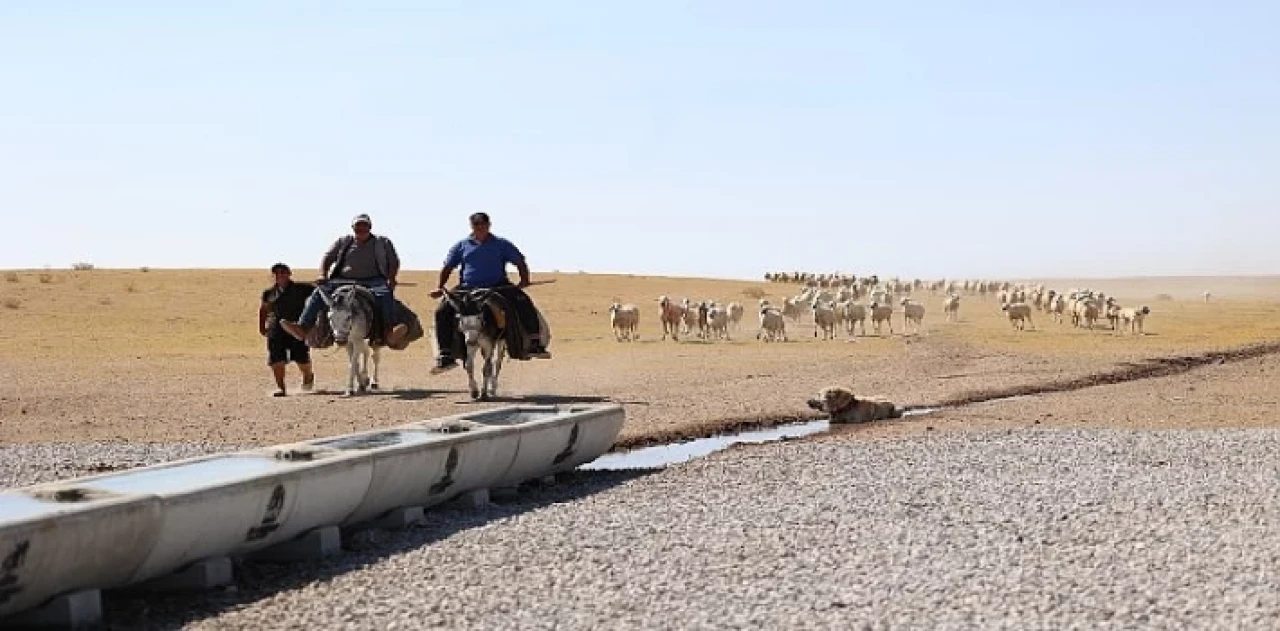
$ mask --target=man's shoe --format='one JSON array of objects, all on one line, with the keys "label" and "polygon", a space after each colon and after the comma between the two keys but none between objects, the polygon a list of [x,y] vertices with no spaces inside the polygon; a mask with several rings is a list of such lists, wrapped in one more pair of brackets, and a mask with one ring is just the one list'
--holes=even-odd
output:
[{"label": "man's shoe", "polygon": [[309,379],[303,379],[301,386],[301,390],[304,392],[312,392],[314,389],[314,375]]},{"label": "man's shoe", "polygon": [[300,341],[306,341],[308,330],[297,323],[287,320],[281,320],[280,323],[281,327],[288,333]]},{"label": "man's shoe", "polygon": [[408,331],[408,328],[406,324],[401,323],[394,326],[385,334],[385,345],[391,347],[397,347],[402,343],[404,338]]},{"label": "man's shoe", "polygon": [[456,368],[457,364],[456,360],[451,357],[440,357],[436,360],[435,365],[430,372],[432,374],[439,374],[447,371]]}]

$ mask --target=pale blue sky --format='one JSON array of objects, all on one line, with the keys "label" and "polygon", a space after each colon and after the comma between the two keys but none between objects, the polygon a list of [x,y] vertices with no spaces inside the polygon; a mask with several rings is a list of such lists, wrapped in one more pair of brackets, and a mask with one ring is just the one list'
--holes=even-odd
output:
[{"label": "pale blue sky", "polygon": [[929,276],[1087,276],[1280,273],[1280,2],[950,1],[914,2],[73,2],[17,0],[0,3],[0,202],[7,236],[0,267],[64,267],[82,259],[104,267],[262,267],[280,259],[308,271],[358,211],[373,214],[376,230],[394,238],[407,268],[436,268],[451,242],[465,235],[467,213],[483,209],[525,251],[533,268],[748,277],[776,268]]}]

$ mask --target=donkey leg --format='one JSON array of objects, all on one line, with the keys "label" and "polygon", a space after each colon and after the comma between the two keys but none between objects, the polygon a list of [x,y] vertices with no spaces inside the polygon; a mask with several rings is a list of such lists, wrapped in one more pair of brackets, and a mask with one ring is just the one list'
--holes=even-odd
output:
[{"label": "donkey leg", "polygon": [[483,360],[480,400],[484,401],[488,399],[491,392],[494,374],[494,365],[493,356],[494,350],[491,346],[490,348],[485,349]]},{"label": "donkey leg", "polygon": [[479,399],[481,394],[475,378],[475,357],[477,350],[475,347],[467,347],[466,357],[464,361],[464,367],[468,376],[469,390],[472,400]]},{"label": "donkey leg", "polygon": [[355,392],[358,370],[358,357],[356,349],[348,341],[348,383],[345,392],[346,396],[352,396]]},{"label": "donkey leg", "polygon": [[372,362],[373,366],[372,373],[372,379],[369,387],[374,390],[379,390],[379,375],[380,363],[381,347],[374,346],[376,347],[372,347]]},{"label": "donkey leg", "polygon": [[370,347],[366,344],[362,344],[360,349],[359,356],[360,361],[359,363],[360,369],[358,377],[359,392],[363,393],[367,392],[370,384],[369,366],[370,364]]},{"label": "donkey leg", "polygon": [[493,353],[493,366],[489,392],[490,396],[497,396],[498,386],[498,378],[501,371],[506,351],[506,345],[505,341],[499,341],[495,346]]}]

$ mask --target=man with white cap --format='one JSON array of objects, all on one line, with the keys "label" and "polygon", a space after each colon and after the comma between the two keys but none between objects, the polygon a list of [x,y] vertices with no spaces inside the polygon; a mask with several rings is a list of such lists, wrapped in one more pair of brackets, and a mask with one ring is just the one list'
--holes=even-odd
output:
[{"label": "man with white cap", "polygon": [[369,289],[378,304],[386,330],[385,336],[378,336],[385,345],[394,346],[401,342],[408,329],[406,324],[391,325],[394,319],[395,303],[394,294],[400,263],[395,247],[389,238],[371,233],[372,222],[368,214],[361,214],[352,219],[352,234],[339,237],[326,252],[320,265],[316,289],[308,299],[303,311],[297,322],[281,320],[281,327],[302,341],[327,307],[319,291],[331,291],[338,285],[331,280],[352,281]]}]

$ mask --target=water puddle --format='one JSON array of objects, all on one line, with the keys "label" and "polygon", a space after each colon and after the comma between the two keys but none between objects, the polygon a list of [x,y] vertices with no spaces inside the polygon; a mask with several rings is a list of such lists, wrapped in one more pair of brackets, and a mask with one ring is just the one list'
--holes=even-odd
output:
[{"label": "water puddle", "polygon": [[[663,445],[659,445],[621,452],[609,453],[579,467],[580,470],[614,470],[663,468],[670,465],[683,463],[715,453],[736,444],[762,444],[827,432],[830,428],[829,421],[825,419],[803,423],[779,425],[770,428],[717,436]],[[905,410],[902,418],[918,416],[937,411],[931,407]]]},{"label": "water puddle", "polygon": [[179,492],[236,482],[295,466],[269,457],[230,455],[197,462],[142,471],[120,473],[82,484],[84,488],[97,489],[126,494],[162,494]]}]

